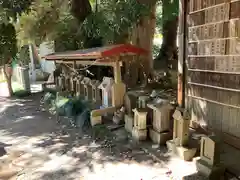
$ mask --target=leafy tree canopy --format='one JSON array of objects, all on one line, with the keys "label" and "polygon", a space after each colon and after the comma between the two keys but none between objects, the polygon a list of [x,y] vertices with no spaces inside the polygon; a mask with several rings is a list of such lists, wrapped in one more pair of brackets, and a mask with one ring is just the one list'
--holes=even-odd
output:
[{"label": "leafy tree canopy", "polygon": [[94,45],[99,44],[99,41],[109,42],[110,43],[115,41],[117,37],[121,36],[124,32],[129,31],[133,24],[137,23],[141,16],[148,15],[149,9],[147,5],[142,4],[135,0],[123,0],[119,1],[113,0],[102,0],[96,7],[96,1],[90,1],[91,6],[91,13],[86,17],[82,23],[78,23],[84,17],[76,18],[77,13],[73,11],[72,3],[70,7],[66,1],[49,0],[45,0],[43,5],[40,0],[38,0],[30,7],[31,11],[25,14],[20,18],[20,22],[18,26],[18,32],[21,40],[30,38],[38,42],[45,40],[55,40],[60,42],[61,50],[77,49]]},{"label": "leafy tree canopy", "polygon": [[27,10],[30,6],[32,2],[32,0],[0,0],[0,11],[1,15],[4,11],[4,13],[7,17],[11,17],[15,19],[16,19],[18,15],[19,15],[23,12]]},{"label": "leafy tree canopy", "polygon": [[17,47],[16,32],[14,26],[10,23],[7,24],[3,23],[1,24],[0,25],[0,63],[1,65],[6,64],[9,59],[10,58],[16,55],[17,51]]},{"label": "leafy tree canopy", "polygon": [[30,0],[20,0],[22,1],[16,0],[0,0],[0,59],[1,65],[6,64],[9,60],[10,58],[15,56],[17,52],[17,44],[16,33],[15,28],[13,24],[12,25],[14,19],[15,21],[19,15],[21,15],[22,12],[27,10],[30,6],[32,1]]}]

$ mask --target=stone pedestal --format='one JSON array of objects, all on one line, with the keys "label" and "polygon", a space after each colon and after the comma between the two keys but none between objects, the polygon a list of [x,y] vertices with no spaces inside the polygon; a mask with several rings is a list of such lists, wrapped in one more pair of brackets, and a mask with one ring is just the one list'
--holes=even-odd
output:
[{"label": "stone pedestal", "polygon": [[150,137],[154,143],[160,144],[162,145],[166,143],[166,141],[170,139],[171,138],[170,129],[170,111],[172,108],[169,101],[163,99],[157,98],[152,101],[152,102],[147,104],[148,107],[153,110],[153,124],[152,122],[153,128],[151,129],[150,127]]},{"label": "stone pedestal", "polygon": [[197,148],[192,148],[180,146],[177,146],[173,140],[170,140],[166,142],[168,149],[171,150],[171,151],[182,159],[186,161],[191,161],[195,155],[197,150]]},{"label": "stone pedestal", "polygon": [[132,132],[132,136],[135,140],[140,141],[146,140],[147,136],[147,130],[146,129],[144,130],[140,130],[134,127],[133,126]]},{"label": "stone pedestal", "polygon": [[160,133],[161,132],[156,131],[152,128],[149,128],[149,133],[151,140],[156,144],[158,144],[163,145],[167,143],[165,142],[171,138],[171,133],[169,131]]},{"label": "stone pedestal", "polygon": [[125,128],[127,132],[132,133],[132,131],[134,123],[134,118],[132,116],[125,114],[124,118],[125,122]]}]

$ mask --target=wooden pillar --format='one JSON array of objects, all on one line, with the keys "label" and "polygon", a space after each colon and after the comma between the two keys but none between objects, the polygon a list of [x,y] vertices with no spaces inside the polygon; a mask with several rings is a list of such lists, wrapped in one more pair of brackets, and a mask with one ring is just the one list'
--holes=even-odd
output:
[{"label": "wooden pillar", "polygon": [[119,60],[119,59],[118,57],[115,63],[114,61],[114,67],[113,65],[114,73],[114,80],[116,84],[123,82],[122,81],[121,72],[121,68]]},{"label": "wooden pillar", "polygon": [[186,66],[185,68],[186,63],[185,62],[187,57],[186,53],[187,33],[186,34],[187,26],[186,21],[187,21],[186,17],[187,15],[186,10],[187,12],[187,0],[180,0],[179,3],[179,31],[178,35],[179,47],[178,68],[178,96],[177,100],[180,107],[184,107],[185,105],[185,95],[184,97],[185,91],[185,76]]}]

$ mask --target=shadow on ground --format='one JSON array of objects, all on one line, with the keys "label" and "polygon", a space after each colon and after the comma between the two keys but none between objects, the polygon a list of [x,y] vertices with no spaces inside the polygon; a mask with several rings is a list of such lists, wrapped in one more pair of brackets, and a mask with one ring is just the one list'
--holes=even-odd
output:
[{"label": "shadow on ground", "polygon": [[[96,180],[115,179],[159,179],[169,178],[169,169],[179,166],[176,169],[187,167],[185,173],[189,174],[194,172],[191,163],[187,164],[179,161],[169,155],[164,147],[157,150],[158,158],[157,158],[145,149],[153,146],[150,144],[143,144],[140,146],[136,143],[132,142],[127,134],[123,132],[118,133],[117,135],[109,131],[103,127],[99,127],[96,129],[89,129],[83,134],[79,129],[71,127],[65,123],[57,124],[54,117],[42,109],[40,102],[42,94],[35,94],[26,98],[20,99],[12,99],[0,98],[0,142],[10,145],[6,147],[7,155],[3,155],[1,159],[1,167],[0,178],[4,174],[7,164],[15,173],[12,179],[16,179],[16,175],[21,179],[62,179],[66,180],[79,179],[92,179]],[[182,173],[182,170],[176,170],[176,173]]]}]

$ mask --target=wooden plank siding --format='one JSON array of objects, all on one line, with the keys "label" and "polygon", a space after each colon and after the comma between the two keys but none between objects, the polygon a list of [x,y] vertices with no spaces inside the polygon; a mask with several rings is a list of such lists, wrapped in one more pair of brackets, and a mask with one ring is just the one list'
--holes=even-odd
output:
[{"label": "wooden plank siding", "polygon": [[187,49],[186,68],[187,68],[185,96],[186,106],[192,114],[192,121],[217,132],[221,132],[222,135],[226,134],[225,139],[234,139],[233,146],[234,145],[240,148],[240,144],[236,143],[236,139],[240,138],[240,0],[188,0],[187,25],[187,38],[188,42]]}]

